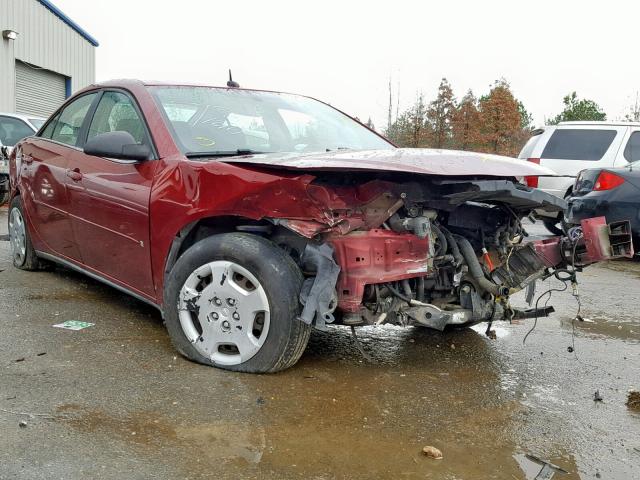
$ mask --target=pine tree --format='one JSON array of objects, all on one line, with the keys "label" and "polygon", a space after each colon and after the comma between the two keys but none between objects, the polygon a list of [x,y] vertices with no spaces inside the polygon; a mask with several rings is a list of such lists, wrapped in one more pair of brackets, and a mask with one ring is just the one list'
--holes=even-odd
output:
[{"label": "pine tree", "polygon": [[431,144],[434,148],[443,148],[450,142],[451,134],[451,122],[452,116],[455,110],[455,102],[452,89],[446,78],[443,78],[438,89],[438,94],[435,100],[430,103],[426,116],[428,122],[431,128],[431,135],[432,139]]},{"label": "pine tree", "polygon": [[551,125],[555,125],[563,121],[601,121],[606,120],[606,114],[595,101],[587,99],[579,99],[575,91],[570,94],[565,96],[563,99],[564,108],[562,112],[548,122]]},{"label": "pine tree", "polygon": [[492,153],[516,156],[521,146],[522,119],[517,100],[514,97],[506,80],[500,79],[495,82],[488,95],[481,97],[479,107],[482,129],[481,148],[485,151]]},{"label": "pine tree", "polygon": [[408,122],[409,126],[407,142],[407,146],[414,147],[414,148],[427,146],[429,133],[430,133],[427,121],[427,108],[425,103],[423,94],[419,92],[415,103],[408,113]]},{"label": "pine tree", "polygon": [[480,113],[477,106],[477,100],[472,91],[470,89],[462,99],[453,113],[451,121],[452,135],[452,144],[453,148],[464,150],[472,150],[477,149],[481,141],[481,124]]},{"label": "pine tree", "polygon": [[428,145],[430,130],[426,117],[427,108],[422,93],[417,95],[415,103],[411,108],[400,114],[385,132],[385,136],[400,147],[414,147],[412,148],[424,147]]}]

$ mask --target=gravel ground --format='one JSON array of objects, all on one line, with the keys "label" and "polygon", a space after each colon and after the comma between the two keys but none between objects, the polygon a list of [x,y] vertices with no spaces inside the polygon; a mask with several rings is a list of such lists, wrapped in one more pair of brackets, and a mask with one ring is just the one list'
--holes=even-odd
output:
[{"label": "gravel ground", "polygon": [[[637,294],[640,290],[640,263],[620,262],[589,267],[581,276],[582,315],[588,322],[572,322],[578,304],[570,293],[554,294],[551,302],[558,313],[540,321],[524,346],[522,340],[533,322],[497,325],[497,340],[484,337],[482,327],[441,333],[419,328],[361,328],[358,333],[372,361],[363,360],[344,327],[315,333],[299,365],[281,374],[260,376],[231,373],[191,363],[174,353],[157,311],[104,285],[65,269],[31,273],[17,270],[10,265],[8,241],[0,241],[0,479],[126,479],[275,478],[342,479],[346,478],[533,479],[538,468],[523,455],[530,452],[570,471],[564,478],[637,479],[640,469],[640,415],[625,407],[628,389],[640,389],[640,317]],[[96,325],[76,332],[51,327],[68,320],[90,321]],[[420,450],[430,444],[443,451],[443,460],[427,459]],[[6,233],[6,214],[0,210],[0,235]],[[593,401],[597,389],[603,401]]]}]

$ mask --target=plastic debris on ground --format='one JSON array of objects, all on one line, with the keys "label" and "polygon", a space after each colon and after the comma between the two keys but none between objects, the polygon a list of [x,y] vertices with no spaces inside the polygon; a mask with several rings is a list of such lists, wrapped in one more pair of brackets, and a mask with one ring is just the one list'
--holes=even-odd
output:
[{"label": "plastic debris on ground", "polygon": [[94,323],[85,322],[81,321],[71,320],[70,321],[66,321],[62,323],[53,325],[53,327],[66,329],[75,331],[84,329],[90,327],[94,325]]},{"label": "plastic debris on ground", "polygon": [[441,451],[435,447],[431,446],[425,446],[422,451],[428,457],[439,460],[443,458],[443,455]]}]

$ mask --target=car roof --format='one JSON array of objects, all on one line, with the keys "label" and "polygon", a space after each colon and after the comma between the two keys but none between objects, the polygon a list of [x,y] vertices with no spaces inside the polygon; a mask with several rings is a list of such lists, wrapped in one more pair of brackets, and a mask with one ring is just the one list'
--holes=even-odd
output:
[{"label": "car roof", "polygon": [[201,83],[197,83],[178,81],[174,82],[168,81],[131,79],[115,79],[93,84],[86,88],[102,88],[106,87],[121,88],[127,89],[129,87],[145,87],[149,86],[158,87],[201,87],[234,90],[241,90],[257,92],[278,93],[300,96],[317,100],[316,98],[307,95],[289,92],[283,92],[274,90],[237,87],[221,86]]},{"label": "car roof", "polygon": [[27,115],[14,113],[10,113],[0,112],[0,116],[6,116],[15,118],[28,121],[32,119],[46,120],[47,119],[36,115]]},{"label": "car roof", "polygon": [[605,127],[610,126],[640,126],[640,122],[616,121],[565,121],[559,123],[558,126],[569,125],[586,125],[598,127],[599,126]]}]

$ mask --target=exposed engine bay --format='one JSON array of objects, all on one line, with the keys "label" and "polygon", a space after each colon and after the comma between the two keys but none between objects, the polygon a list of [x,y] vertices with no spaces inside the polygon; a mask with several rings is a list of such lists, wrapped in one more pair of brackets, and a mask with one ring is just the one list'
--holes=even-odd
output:
[{"label": "exposed engine bay", "polygon": [[572,275],[583,266],[600,260],[634,254],[627,225],[607,226],[603,219],[593,219],[586,232],[580,226],[568,236],[530,242],[522,218],[533,216],[536,208],[558,213],[564,209],[564,201],[540,191],[519,184],[515,178],[485,177],[452,177],[354,172],[318,172],[307,184],[307,194],[318,208],[309,218],[267,218],[275,226],[267,235],[290,253],[306,276],[300,299],[304,306],[300,319],[321,329],[327,324],[362,325],[421,325],[440,330],[450,325],[471,325],[479,322],[545,316],[553,311],[553,306],[520,311],[510,305],[509,296],[551,275]]}]

